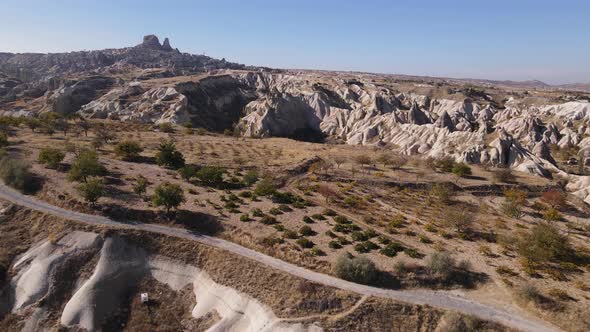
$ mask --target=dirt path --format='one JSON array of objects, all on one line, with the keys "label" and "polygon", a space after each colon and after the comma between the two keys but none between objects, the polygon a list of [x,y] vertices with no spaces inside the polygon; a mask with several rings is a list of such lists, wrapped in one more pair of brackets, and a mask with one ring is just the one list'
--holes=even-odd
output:
[{"label": "dirt path", "polygon": [[105,226],[122,229],[130,229],[155,233],[194,241],[248,258],[270,267],[319,284],[365,295],[391,299],[419,305],[427,305],[445,310],[452,310],[502,324],[509,327],[525,331],[560,331],[559,329],[546,322],[513,314],[499,309],[444,292],[424,290],[392,290],[373,287],[350,282],[303,268],[263,254],[228,241],[213,237],[192,233],[184,229],[173,228],[161,225],[138,223],[121,223],[105,217],[85,214],[63,209],[22,194],[0,183],[0,197],[14,204],[34,210],[78,222],[98,226]]}]

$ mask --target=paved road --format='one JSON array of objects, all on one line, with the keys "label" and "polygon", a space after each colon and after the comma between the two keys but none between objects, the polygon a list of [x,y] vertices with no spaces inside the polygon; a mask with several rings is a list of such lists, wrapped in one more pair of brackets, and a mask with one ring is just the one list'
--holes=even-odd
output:
[{"label": "paved road", "polygon": [[372,296],[391,299],[419,305],[427,305],[442,309],[456,311],[486,320],[494,321],[519,330],[540,332],[545,331],[561,331],[548,323],[539,320],[526,318],[483,304],[443,292],[424,290],[393,290],[377,288],[350,282],[303,268],[221,239],[204,235],[195,234],[183,229],[169,227],[161,225],[137,223],[121,223],[105,217],[85,214],[63,209],[20,193],[0,183],[0,197],[14,204],[34,210],[78,222],[92,225],[145,231],[194,241],[251,259],[270,267],[319,284],[353,292],[367,296]]}]

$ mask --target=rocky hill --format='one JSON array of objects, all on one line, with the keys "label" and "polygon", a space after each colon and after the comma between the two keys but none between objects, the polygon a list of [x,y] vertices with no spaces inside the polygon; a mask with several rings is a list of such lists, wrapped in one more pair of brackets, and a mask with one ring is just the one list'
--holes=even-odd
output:
[{"label": "rocky hill", "polygon": [[561,176],[570,179],[570,188],[587,200],[590,195],[585,174],[573,174],[572,166],[576,164],[590,164],[590,100],[587,94],[552,89],[544,83],[536,81],[526,82],[436,79],[405,76],[317,71],[287,71],[252,68],[204,56],[182,53],[172,47],[167,38],[161,44],[156,36],[148,35],[140,45],[129,48],[55,54],[0,54],[0,110],[7,115],[30,115],[50,111],[65,115],[77,113],[84,117],[125,121],[130,120],[151,123],[171,122],[179,124],[190,122],[195,126],[215,131],[236,130],[242,135],[259,137],[280,136],[310,141],[328,140],[350,144],[390,147],[409,155],[417,154],[437,158],[448,156],[460,161],[508,167],[546,177]]}]

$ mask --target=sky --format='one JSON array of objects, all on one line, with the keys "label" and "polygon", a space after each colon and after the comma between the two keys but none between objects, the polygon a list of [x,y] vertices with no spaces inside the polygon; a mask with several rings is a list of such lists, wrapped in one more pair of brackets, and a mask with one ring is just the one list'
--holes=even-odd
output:
[{"label": "sky", "polygon": [[553,84],[590,82],[590,1],[584,0],[469,0],[391,1],[381,0],[195,0],[191,1],[79,0],[0,0],[0,52],[56,52],[126,47],[140,43],[144,35],[155,34],[162,40],[169,36],[172,45],[184,52],[203,54],[245,64],[284,68],[344,70],[446,77],[521,80],[537,79]]}]

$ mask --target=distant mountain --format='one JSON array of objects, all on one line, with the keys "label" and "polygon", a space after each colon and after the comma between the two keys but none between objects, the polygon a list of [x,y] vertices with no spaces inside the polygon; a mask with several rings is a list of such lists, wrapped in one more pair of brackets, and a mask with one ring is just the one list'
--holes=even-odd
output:
[{"label": "distant mountain", "polygon": [[137,46],[119,49],[110,49],[91,51],[80,51],[74,52],[41,54],[43,53],[0,53],[0,71],[8,75],[25,82],[61,75],[95,70],[107,67],[123,67],[127,65],[131,65],[141,68],[165,68],[171,71],[176,75],[182,75],[216,69],[240,69],[245,67],[244,65],[225,61],[225,59],[218,60],[207,56],[182,53],[177,49],[171,47],[167,37],[162,45],[155,35],[146,35],[142,43]]}]

